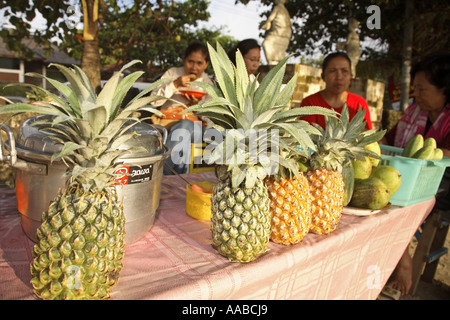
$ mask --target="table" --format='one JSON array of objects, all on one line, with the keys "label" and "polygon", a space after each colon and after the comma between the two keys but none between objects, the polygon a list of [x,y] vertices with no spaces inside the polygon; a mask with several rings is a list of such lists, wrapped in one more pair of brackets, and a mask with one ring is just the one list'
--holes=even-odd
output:
[{"label": "table", "polygon": [[[284,246],[270,242],[268,252],[250,264],[232,263],[217,253],[211,246],[210,222],[196,220],[185,214],[185,183],[177,176],[164,176],[161,188],[161,200],[154,226],[142,239],[126,246],[124,263],[119,282],[112,290],[110,299],[228,299],[376,299],[417,229],[430,212],[434,204],[434,199],[406,207],[392,207],[370,216],[343,215],[337,230],[328,235],[308,234],[301,243],[293,246]],[[26,237],[21,228],[19,215],[16,208],[14,190],[2,188],[0,192],[0,299],[36,299],[31,287],[29,266],[32,258],[33,242]],[[183,175],[190,182],[215,179],[212,172]]]}]

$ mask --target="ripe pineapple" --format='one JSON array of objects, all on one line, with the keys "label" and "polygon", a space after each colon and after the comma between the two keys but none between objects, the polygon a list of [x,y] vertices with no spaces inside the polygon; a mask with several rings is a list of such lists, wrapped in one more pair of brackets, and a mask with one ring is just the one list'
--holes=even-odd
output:
[{"label": "ripe pineapple", "polygon": [[33,261],[31,265],[32,285],[37,296],[44,299],[107,299],[110,295],[110,288],[117,283],[122,266],[124,251],[125,218],[123,212],[123,205],[116,192],[115,181],[116,160],[125,153],[139,151],[139,148],[124,150],[117,148],[127,140],[136,136],[135,132],[127,130],[139,120],[130,120],[130,114],[160,97],[141,97],[155,87],[156,83],[137,96],[124,109],[119,108],[127,92],[143,72],[134,72],[120,81],[122,71],[137,61],[133,61],[111,78],[97,96],[83,71],[77,67],[72,69],[59,65],[55,65],[65,76],[70,83],[70,87],[52,79],[48,79],[61,93],[66,100],[41,88],[35,87],[53,98],[54,103],[41,102],[40,105],[14,104],[0,108],[1,113],[36,112],[53,116],[39,122],[40,127],[55,133],[54,139],[63,145],[61,151],[52,156],[52,160],[61,160],[68,165],[67,174],[69,178],[66,188],[58,193],[42,216],[41,225],[37,231],[37,242],[33,250]]},{"label": "ripe pineapple", "polygon": [[288,165],[280,166],[279,174],[266,178],[265,183],[269,193],[271,217],[271,229],[270,240],[283,245],[297,244],[302,241],[304,237],[309,231],[311,223],[311,196],[308,181],[304,173],[300,171],[298,163],[298,156],[294,156],[290,158],[286,156],[285,161],[288,161]]},{"label": "ripe pineapple", "polygon": [[[222,164],[218,170],[219,184],[214,188],[211,201],[212,205],[211,231],[212,235],[212,243],[219,253],[232,261],[241,262],[251,262],[267,251],[270,232],[269,196],[263,179],[277,169],[279,161],[284,161],[279,156],[280,145],[284,147],[285,139],[289,138],[304,146],[304,151],[308,146],[315,148],[308,134],[319,134],[317,130],[303,121],[295,120],[302,114],[318,113],[326,109],[315,107],[290,109],[286,108],[295,86],[296,76],[294,76],[280,93],[287,57],[273,68],[256,89],[256,82],[250,83],[242,55],[238,51],[236,66],[231,63],[222,47],[217,44],[217,51],[208,45],[212,64],[218,83],[218,88],[202,83],[198,83],[213,97],[210,101],[188,108],[186,112],[195,111],[200,115],[209,117],[214,123],[214,128],[220,132],[222,141],[216,141],[208,161],[210,163]],[[237,143],[230,143],[234,139],[238,139]]]},{"label": "ripe pineapple", "polygon": [[344,105],[340,119],[334,118],[326,118],[326,128],[324,129],[317,125],[314,126],[322,133],[315,141],[318,149],[311,155],[310,162],[310,166],[307,175],[309,181],[311,194],[313,198],[312,205],[312,223],[309,231],[318,234],[327,234],[335,230],[340,220],[343,208],[344,190],[344,179],[342,175],[342,167],[355,159],[364,159],[365,156],[369,156],[379,159],[380,157],[373,152],[362,147],[366,145],[379,140],[383,137],[385,131],[365,130],[364,110],[360,109],[350,122],[347,105]]}]

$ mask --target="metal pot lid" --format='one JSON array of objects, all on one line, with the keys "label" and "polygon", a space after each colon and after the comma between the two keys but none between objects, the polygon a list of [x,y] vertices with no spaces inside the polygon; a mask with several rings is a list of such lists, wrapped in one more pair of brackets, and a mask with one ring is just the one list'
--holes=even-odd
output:
[{"label": "metal pot lid", "polygon": [[[17,135],[16,144],[18,155],[22,153],[27,153],[27,155],[35,153],[41,155],[48,155],[49,157],[62,149],[62,145],[53,139],[57,134],[49,130],[42,129],[43,124],[35,123],[38,121],[50,121],[55,117],[48,115],[39,115],[26,120],[20,127]],[[135,131],[140,136],[129,140],[119,146],[119,149],[127,150],[133,147],[144,147],[145,151],[134,153],[128,155],[135,157],[144,157],[156,155],[164,153],[163,140],[161,134],[156,128],[149,124],[140,122],[128,129],[127,133]],[[131,120],[123,126],[126,126],[132,123]],[[128,154],[125,155],[120,158],[126,158]]]}]

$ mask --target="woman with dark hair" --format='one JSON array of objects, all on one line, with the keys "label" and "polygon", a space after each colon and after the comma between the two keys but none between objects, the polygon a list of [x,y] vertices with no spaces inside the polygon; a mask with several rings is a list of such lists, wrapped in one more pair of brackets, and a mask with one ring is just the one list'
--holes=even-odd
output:
[{"label": "woman with dark hair", "polygon": [[259,67],[261,58],[261,47],[255,39],[246,39],[239,42],[236,47],[229,51],[228,56],[235,66],[236,64],[236,53],[238,49],[243,57],[249,76],[254,75],[257,71]]},{"label": "woman with dark hair", "polygon": [[[170,78],[175,80],[161,85],[153,90],[151,94],[154,95],[158,95],[167,97],[183,103],[186,105],[193,105],[199,103],[200,99],[195,96],[181,93],[179,90],[185,90],[204,91],[198,87],[191,85],[190,82],[197,81],[212,84],[211,80],[205,71],[209,63],[209,56],[207,48],[203,43],[194,42],[186,48],[183,58],[183,66],[179,67],[173,67],[166,71],[162,76],[162,78]],[[163,99],[154,103],[153,106],[160,107],[163,110],[180,104],[171,100],[165,100]],[[206,96],[202,98],[206,100]]]},{"label": "woman with dark hair", "polygon": [[[370,114],[367,102],[363,97],[352,93],[347,90],[351,82],[352,77],[351,70],[351,61],[347,54],[343,52],[335,52],[328,55],[324,60],[322,66],[322,72],[321,76],[325,83],[325,89],[307,97],[302,100],[300,107],[309,106],[319,106],[333,110],[340,114],[344,104],[347,104],[350,116],[351,120],[359,109],[366,109],[365,117],[367,129],[372,129],[372,123],[370,118]],[[325,128],[325,121],[324,116],[318,115],[303,116],[301,119],[312,123],[316,123]]]},{"label": "woman with dark hair", "polygon": [[439,148],[443,149],[445,156],[450,157],[450,54],[436,54],[427,57],[415,65],[411,70],[411,77],[414,88],[414,102],[409,106],[396,126],[387,133],[383,142],[398,147],[404,148],[409,139],[418,134],[422,134],[424,138],[433,137],[436,141]]},{"label": "woman with dark hair", "polygon": [[[207,47],[201,43],[194,42],[186,48],[183,58],[183,66],[179,67],[172,67],[163,74],[161,78],[169,78],[174,80],[163,84],[153,90],[151,94],[156,95],[164,96],[173,100],[160,100],[160,102],[153,103],[153,107],[159,107],[163,110],[180,106],[180,102],[186,105],[193,105],[211,98],[208,94],[200,98],[194,95],[182,92],[182,90],[204,91],[199,87],[190,83],[193,82],[205,82],[213,85],[213,83],[205,71],[209,63],[209,56]],[[206,126],[210,124],[210,120],[205,117],[199,117],[202,122],[183,119],[174,124],[170,129],[167,137],[166,144],[172,149],[171,156],[164,161],[166,165],[163,170],[164,174],[173,174],[173,171],[180,173],[186,173],[188,172],[191,155],[191,142],[195,142],[200,141],[204,130],[203,125]]]},{"label": "woman with dark hair", "polygon": [[[413,67],[411,71],[411,77],[414,88],[414,101],[407,109],[397,124],[383,138],[382,143],[404,148],[408,140],[417,134],[421,134],[426,138],[432,137],[436,140],[437,146],[443,150],[444,156],[450,157],[450,54],[446,53],[428,56]],[[397,290],[403,295],[408,293],[412,285],[412,260],[407,248],[404,253],[389,280],[387,286]],[[447,211],[450,207],[450,196],[449,192],[450,178],[449,168],[447,168],[439,188],[441,191],[436,196],[436,203],[433,211],[440,210]]]}]

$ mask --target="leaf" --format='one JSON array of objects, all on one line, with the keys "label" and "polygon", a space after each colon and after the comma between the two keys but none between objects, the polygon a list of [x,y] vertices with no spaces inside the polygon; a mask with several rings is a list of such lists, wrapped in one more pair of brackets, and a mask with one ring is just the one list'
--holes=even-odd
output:
[{"label": "leaf", "polygon": [[236,53],[236,67],[235,71],[236,79],[236,94],[238,105],[243,112],[246,101],[247,92],[249,84],[249,76],[245,64],[243,57],[239,49]]},{"label": "leaf", "polygon": [[108,113],[105,106],[101,105],[100,105],[95,108],[88,111],[88,120],[93,131],[94,135],[99,135],[105,127],[107,123]]},{"label": "leaf", "polygon": [[65,115],[58,108],[54,107],[40,106],[40,105],[21,103],[14,103],[16,104],[12,104],[1,106],[0,107],[0,114],[16,113],[31,112],[50,115]]},{"label": "leaf", "polygon": [[258,177],[258,173],[254,166],[249,166],[246,173],[245,178],[245,187],[248,188],[253,188],[255,185]]},{"label": "leaf", "polygon": [[103,87],[96,99],[95,103],[99,106],[103,106],[106,114],[105,120],[109,122],[112,115],[114,114],[113,105],[114,98],[116,97],[116,91],[120,78],[122,74],[119,72],[113,75],[106,83]]},{"label": "leaf", "polygon": [[282,90],[278,96],[276,101],[275,104],[277,106],[286,106],[290,104],[290,101],[295,90],[297,83],[298,74],[295,74]]},{"label": "leaf", "polygon": [[[133,85],[139,78],[144,72],[134,72],[123,79],[116,87],[114,93],[109,117],[109,121],[116,117],[120,110],[123,100]],[[132,99],[128,104],[129,104],[134,100]]]},{"label": "leaf", "polygon": [[220,44],[217,44],[217,53],[212,46],[208,42],[208,47],[210,58],[218,84],[220,88],[225,99],[229,100],[233,105],[238,105],[238,102],[236,98],[233,66],[231,62],[227,57],[225,58],[223,53],[224,51]]},{"label": "leaf", "polygon": [[78,67],[74,65],[74,69],[71,69],[59,64],[50,64],[49,67],[53,66],[57,67],[60,71],[66,78],[70,82],[71,86],[75,93],[80,104],[84,101],[88,101],[95,102],[95,94],[93,89],[91,85],[84,72]]},{"label": "leaf", "polygon": [[252,123],[250,128],[254,128],[261,124],[274,122],[270,120],[272,120],[274,114],[280,111],[281,108],[272,108],[268,110],[259,115]]},{"label": "leaf", "polygon": [[65,143],[64,144],[61,151],[59,152],[54,153],[51,158],[52,163],[53,161],[64,157],[71,154],[76,150],[83,148],[82,146],[76,143],[70,141]]},{"label": "leaf", "polygon": [[289,56],[283,59],[273,68],[269,72],[264,78],[261,82],[260,86],[256,89],[254,97],[254,103],[255,113],[259,114],[259,113],[269,109],[274,106],[281,87],[282,81],[285,73],[286,63]]},{"label": "leaf", "polygon": [[246,167],[245,165],[241,167],[237,166],[232,169],[232,174],[231,178],[232,182],[232,187],[234,188],[238,188],[244,180],[246,176],[247,165]]}]

